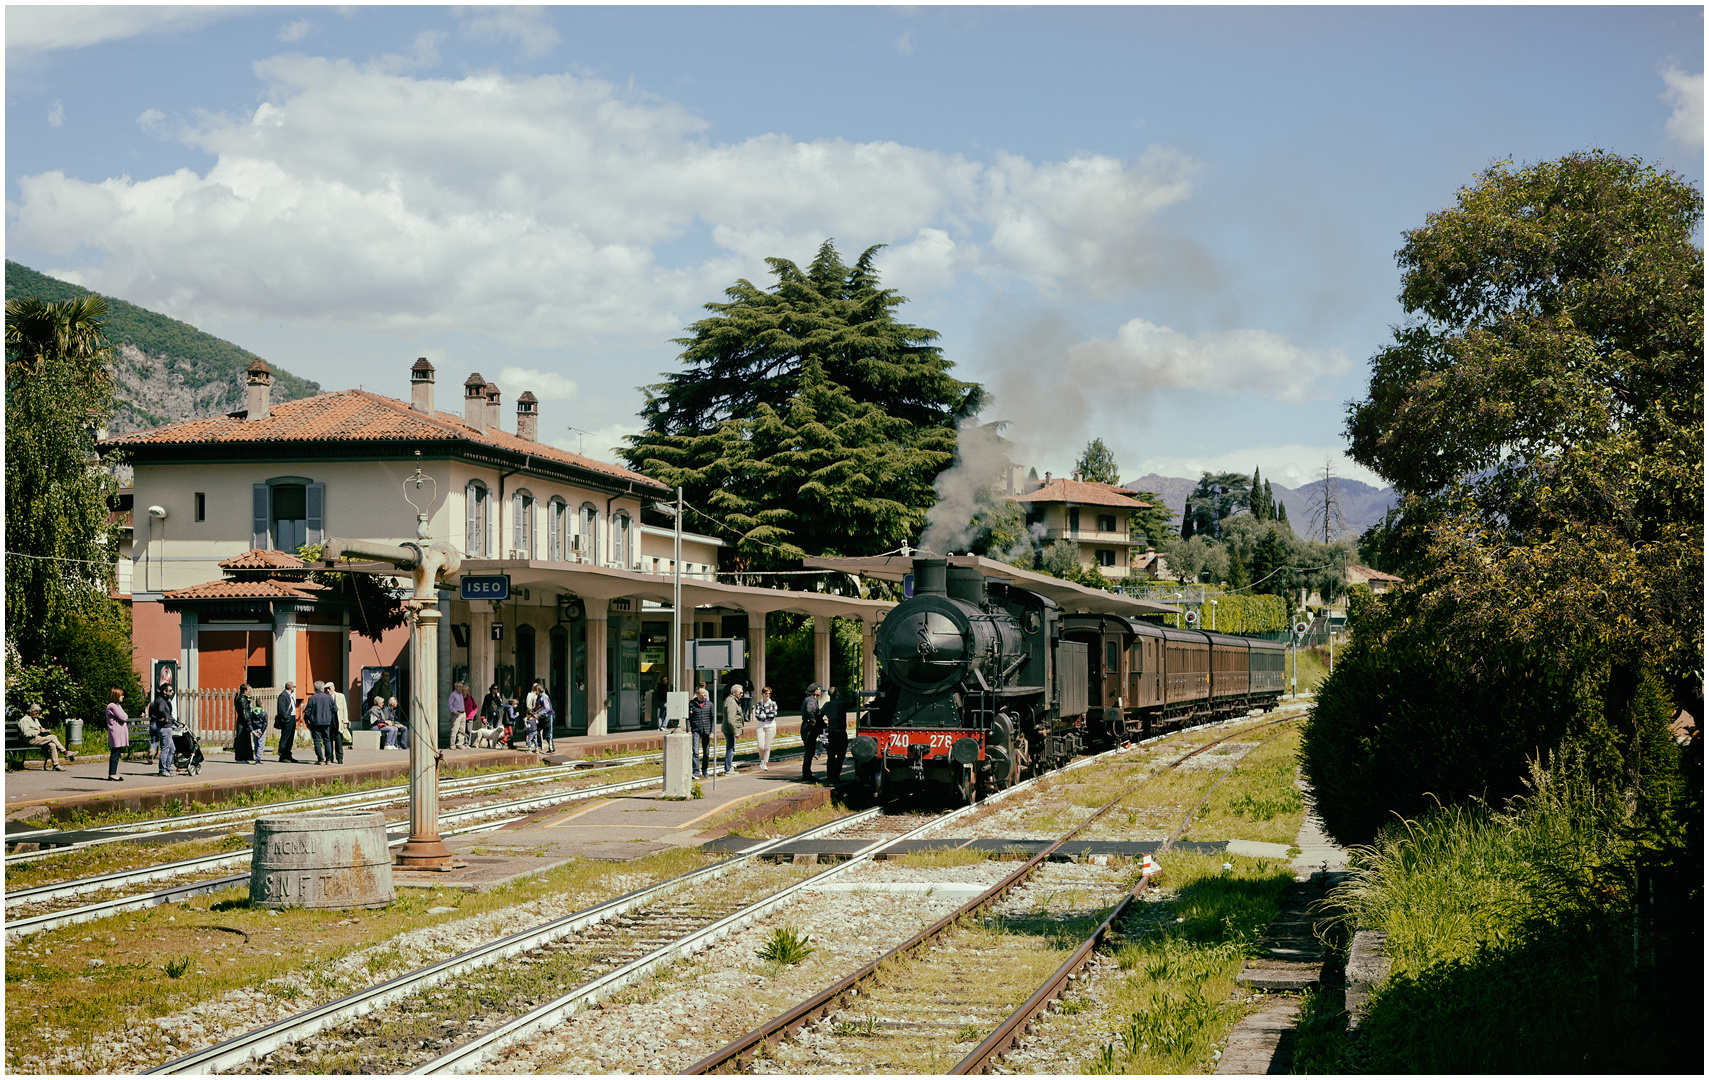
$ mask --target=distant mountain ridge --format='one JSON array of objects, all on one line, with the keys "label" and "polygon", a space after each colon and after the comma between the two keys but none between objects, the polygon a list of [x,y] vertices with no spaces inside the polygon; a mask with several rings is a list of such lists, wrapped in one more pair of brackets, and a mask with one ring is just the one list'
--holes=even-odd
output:
[{"label": "distant mountain ridge", "polygon": [[[1387,510],[1398,504],[1398,495],[1392,487],[1376,488],[1359,480],[1337,477],[1335,481],[1337,501],[1345,524],[1344,535],[1355,538],[1382,519]],[[1298,489],[1292,489],[1270,479],[1271,493],[1286,507],[1289,525],[1297,535],[1305,536],[1312,523],[1314,505],[1320,505],[1324,481],[1314,481]],[[1152,473],[1122,485],[1132,490],[1152,492],[1160,496],[1167,507],[1175,513],[1177,527],[1188,498],[1198,485],[1199,480],[1167,477]]]},{"label": "distant mountain ridge", "polygon": [[[107,295],[109,317],[106,325],[118,400],[108,430],[115,435],[184,420],[217,416],[246,407],[246,370],[259,356],[178,320]],[[8,259],[5,264],[6,299],[34,297],[55,303],[88,294],[92,291],[38,272]],[[277,402],[320,394],[320,384],[295,376],[268,362],[273,374],[272,400]]]}]

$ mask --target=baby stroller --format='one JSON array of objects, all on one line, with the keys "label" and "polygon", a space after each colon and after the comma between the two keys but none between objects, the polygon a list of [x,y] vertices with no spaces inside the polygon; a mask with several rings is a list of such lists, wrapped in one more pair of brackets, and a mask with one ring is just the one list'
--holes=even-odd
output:
[{"label": "baby stroller", "polygon": [[200,740],[193,732],[186,730],[181,732],[175,731],[172,736],[174,745],[174,767],[180,772],[186,772],[191,775],[199,774],[204,758],[200,745]]}]

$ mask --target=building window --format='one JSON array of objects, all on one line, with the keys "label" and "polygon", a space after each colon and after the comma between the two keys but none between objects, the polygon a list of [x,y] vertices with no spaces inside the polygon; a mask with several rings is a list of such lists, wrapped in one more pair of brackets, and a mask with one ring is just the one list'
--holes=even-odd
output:
[{"label": "building window", "polygon": [[567,504],[560,498],[555,497],[549,502],[548,517],[548,560],[556,562],[566,560],[566,535],[568,524]]},{"label": "building window", "polygon": [[1116,518],[1112,515],[1098,515],[1098,527],[1099,531],[1109,533],[1116,531]]},{"label": "building window", "polygon": [[1115,552],[1110,549],[1098,549],[1097,554],[1098,564],[1103,567],[1115,567]]},{"label": "building window", "polygon": [[203,523],[206,519],[206,493],[197,491],[194,495],[194,521]]},{"label": "building window", "polygon": [[325,485],[302,477],[278,477],[254,485],[251,546],[258,549],[271,549],[295,553],[303,546],[321,544],[324,538]]},{"label": "building window", "polygon": [[479,481],[471,481],[465,488],[466,519],[465,542],[465,553],[467,557],[480,559],[487,558],[487,538],[489,505],[490,501],[487,487]]},{"label": "building window", "polygon": [[584,503],[580,510],[577,535],[577,549],[582,561],[598,563],[597,535],[598,511],[592,503]]},{"label": "building window", "polygon": [[1045,519],[1045,511],[1041,508],[1030,510],[1026,513],[1025,522],[1029,530],[1036,525],[1043,526]]},{"label": "building window", "polygon": [[1079,515],[1079,508],[1071,508],[1067,510],[1068,522],[1068,531],[1071,536],[1077,536],[1080,528]]},{"label": "building window", "polygon": [[536,500],[530,492],[520,489],[513,494],[513,535],[512,550],[517,553],[515,557],[532,560],[534,555],[535,511]]},{"label": "building window", "polygon": [[630,548],[630,515],[620,512],[615,517],[613,523],[612,555],[614,566],[630,570],[633,560]]}]

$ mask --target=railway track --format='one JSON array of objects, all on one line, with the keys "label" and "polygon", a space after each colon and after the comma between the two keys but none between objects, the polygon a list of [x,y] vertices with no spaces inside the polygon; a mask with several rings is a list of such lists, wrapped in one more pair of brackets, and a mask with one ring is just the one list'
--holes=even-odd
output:
[{"label": "railway track", "polygon": [[[198,833],[224,825],[246,824],[258,816],[341,809],[376,809],[408,802],[408,784],[399,784],[364,792],[286,800],[261,806],[180,815],[100,827],[98,836],[45,850],[7,853],[5,863],[37,862],[107,844],[148,839],[169,841],[175,834]],[[487,792],[572,778],[594,769],[617,768],[662,762],[662,752],[620,758],[580,760],[559,765],[531,767],[508,773],[440,780],[441,798],[469,797]],[[8,833],[5,844],[36,843],[63,834],[65,830],[50,828]],[[795,756],[802,747],[798,738],[774,742],[774,758],[786,759]],[[738,759],[757,759],[757,750],[749,751],[738,743]]]},{"label": "railway track", "polygon": [[[1105,892],[1121,894],[1088,937],[1042,980],[1029,984],[1015,981],[1021,968],[1014,948],[982,947],[980,928],[968,929],[967,920],[983,915],[1002,917],[1037,906],[1026,890],[1047,867],[1050,855],[1143,787],[1143,779],[1112,799],[1008,876],[889,952],[683,1070],[692,1074],[746,1071],[820,1071],[806,1061],[785,1061],[778,1044],[812,1025],[816,1050],[823,1053],[831,1072],[983,1072],[1024,1033],[1030,1021],[1069,985],[1149,884],[1146,876],[1132,889],[1114,885],[1114,875],[1067,870],[1067,875],[1103,879]],[[923,1049],[977,1040],[979,1044],[958,1063],[934,1061]],[[1252,730],[1248,727],[1199,746],[1165,765],[1174,770],[1189,759]],[[1163,846],[1165,851],[1181,834],[1228,770],[1223,770]],[[884,976],[898,964],[907,964],[917,975]],[[1044,879],[1043,888],[1060,888],[1064,871]],[[1279,717],[1263,726],[1286,724],[1297,717]],[[916,969],[933,966],[938,970],[922,977]],[[958,1015],[946,1030],[945,1011]],[[774,1060],[755,1065],[761,1054]]]},{"label": "railway track", "polygon": [[[839,877],[893,844],[914,839],[974,812],[980,803],[931,817],[924,822],[871,809],[792,837],[759,843],[732,859],[495,942],[162,1065],[153,1072],[322,1072],[361,1067],[365,1070],[426,1073],[471,1072],[501,1056],[510,1047],[676,960],[701,950]],[[861,829],[867,842],[848,860],[818,872],[791,864],[752,869],[759,856],[781,845],[847,830]],[[991,802],[1030,790],[1036,781],[1026,781],[992,797]],[[731,877],[715,896],[703,895],[714,877]],[[678,894],[695,887],[696,903],[684,904]],[[372,1014],[386,1008],[384,1022]]]}]

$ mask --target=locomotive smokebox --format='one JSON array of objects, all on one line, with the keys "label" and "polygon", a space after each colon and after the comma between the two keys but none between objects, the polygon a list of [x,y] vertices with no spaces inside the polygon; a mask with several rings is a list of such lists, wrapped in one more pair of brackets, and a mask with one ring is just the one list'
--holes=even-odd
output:
[{"label": "locomotive smokebox", "polygon": [[942,596],[947,594],[946,577],[947,563],[944,559],[926,558],[918,558],[913,561],[916,596],[933,595]]},{"label": "locomotive smokebox", "polygon": [[977,567],[949,566],[947,570],[947,591],[950,596],[976,606],[983,606],[987,600],[985,579],[983,574]]}]

